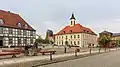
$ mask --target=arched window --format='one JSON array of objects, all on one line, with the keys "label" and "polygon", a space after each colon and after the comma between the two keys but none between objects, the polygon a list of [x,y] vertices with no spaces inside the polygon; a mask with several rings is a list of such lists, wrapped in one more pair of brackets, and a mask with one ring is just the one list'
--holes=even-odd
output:
[{"label": "arched window", "polygon": [[72,26],[72,22],[71,20],[71,24]]},{"label": "arched window", "polygon": [[4,23],[3,19],[0,19],[0,25],[4,24]]},{"label": "arched window", "polygon": [[18,23],[18,27],[22,27],[21,23],[19,21]]},{"label": "arched window", "polygon": [[28,28],[28,26],[29,25],[25,24],[25,28]]}]

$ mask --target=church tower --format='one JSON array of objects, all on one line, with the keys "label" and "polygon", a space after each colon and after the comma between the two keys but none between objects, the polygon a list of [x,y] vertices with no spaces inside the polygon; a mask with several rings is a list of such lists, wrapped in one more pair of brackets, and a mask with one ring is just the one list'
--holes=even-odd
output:
[{"label": "church tower", "polygon": [[71,27],[75,25],[76,20],[73,13],[72,14],[72,15],[70,19],[70,25]]}]

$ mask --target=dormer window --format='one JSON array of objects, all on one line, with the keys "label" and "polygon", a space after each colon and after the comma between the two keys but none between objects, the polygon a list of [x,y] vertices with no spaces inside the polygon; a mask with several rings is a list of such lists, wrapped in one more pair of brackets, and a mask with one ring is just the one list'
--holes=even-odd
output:
[{"label": "dormer window", "polygon": [[70,30],[70,33],[72,33],[72,30]]},{"label": "dormer window", "polygon": [[0,25],[4,24],[4,23],[3,19],[0,19]]},{"label": "dormer window", "polygon": [[25,28],[28,28],[28,26],[29,25],[25,24]]},{"label": "dormer window", "polygon": [[66,32],[64,31],[63,31],[64,33]]},{"label": "dormer window", "polygon": [[86,30],[83,31],[86,32]]},{"label": "dormer window", "polygon": [[22,27],[21,23],[19,21],[18,23],[18,27]]},{"label": "dormer window", "polygon": [[86,32],[89,33],[89,31]]}]

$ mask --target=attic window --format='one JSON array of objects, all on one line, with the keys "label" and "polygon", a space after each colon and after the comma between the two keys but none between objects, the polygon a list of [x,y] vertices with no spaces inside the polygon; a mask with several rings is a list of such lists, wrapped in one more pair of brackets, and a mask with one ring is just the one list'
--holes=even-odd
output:
[{"label": "attic window", "polygon": [[4,24],[4,23],[3,19],[0,19],[0,25]]},{"label": "attic window", "polygon": [[28,28],[28,26],[29,25],[25,24],[25,28]]},{"label": "attic window", "polygon": [[89,33],[89,31],[86,32]]},{"label": "attic window", "polygon": [[19,21],[18,23],[18,27],[22,27],[21,23]]},{"label": "attic window", "polygon": [[64,33],[66,32],[64,31],[63,31]]}]

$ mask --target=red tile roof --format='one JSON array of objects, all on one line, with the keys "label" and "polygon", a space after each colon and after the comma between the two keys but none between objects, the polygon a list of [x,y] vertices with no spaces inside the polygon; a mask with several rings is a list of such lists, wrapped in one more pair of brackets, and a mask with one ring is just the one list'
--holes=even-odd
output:
[{"label": "red tile roof", "polygon": [[56,34],[55,35],[70,34],[73,33],[86,33],[96,35],[91,29],[84,27],[83,26],[79,24],[75,24],[75,26],[67,26],[60,31]]},{"label": "red tile roof", "polygon": [[[1,18],[4,22],[5,23],[0,25],[0,26],[7,27],[17,28],[30,30],[34,30],[30,25],[17,14],[9,12],[10,11],[6,11],[0,10],[0,20]],[[17,24],[20,22],[21,23],[21,27],[17,27],[19,26]],[[26,28],[25,29],[25,25],[26,23],[28,27]]]}]

